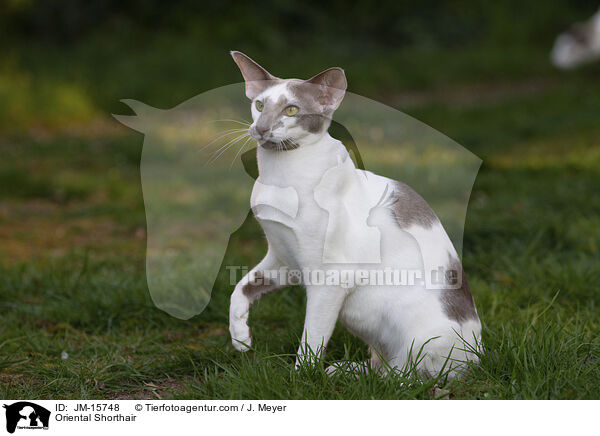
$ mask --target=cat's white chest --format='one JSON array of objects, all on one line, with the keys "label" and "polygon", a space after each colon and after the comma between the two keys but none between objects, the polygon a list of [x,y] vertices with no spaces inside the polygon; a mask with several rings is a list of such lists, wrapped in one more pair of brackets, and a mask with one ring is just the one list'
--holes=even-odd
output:
[{"label": "cat's white chest", "polygon": [[277,255],[289,265],[301,268],[315,264],[314,259],[321,260],[327,224],[327,212],[318,207],[311,193],[300,190],[292,186],[281,186],[265,184],[257,180],[252,191],[251,202],[252,211],[264,231],[270,246]]},{"label": "cat's white chest", "polygon": [[251,197],[251,207],[256,218],[260,221],[274,221],[289,226],[293,226],[293,221],[297,218],[299,207],[299,199],[297,191],[291,186],[286,187],[264,184],[257,180],[254,185]]}]

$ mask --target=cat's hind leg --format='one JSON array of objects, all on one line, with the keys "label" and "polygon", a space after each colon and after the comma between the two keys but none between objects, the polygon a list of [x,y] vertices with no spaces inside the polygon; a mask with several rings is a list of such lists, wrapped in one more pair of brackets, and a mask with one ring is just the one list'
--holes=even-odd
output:
[{"label": "cat's hind leg", "polygon": [[419,363],[418,368],[423,373],[432,377],[441,377],[450,380],[455,378],[464,376],[470,365],[478,364],[478,357],[474,350],[473,346],[458,336],[454,337],[448,335],[441,338],[441,342],[433,343],[427,348],[427,352]]},{"label": "cat's hind leg", "polygon": [[[439,328],[412,341],[408,349],[399,353],[390,360],[393,364],[404,371],[416,370],[420,377],[445,379],[449,380],[461,375],[468,367],[469,363],[477,363],[477,356],[472,345],[466,341],[457,333],[458,327],[450,325],[445,328]],[[405,355],[406,357],[404,365],[399,362]]]},{"label": "cat's hind leg", "polygon": [[264,259],[243,277],[236,286],[230,300],[230,330],[233,346],[239,351],[247,351],[252,344],[250,329],[248,325],[248,318],[251,304],[266,294],[271,293],[283,287],[281,277],[277,274],[271,274],[271,272],[276,272],[283,266],[270,250],[268,251]]}]

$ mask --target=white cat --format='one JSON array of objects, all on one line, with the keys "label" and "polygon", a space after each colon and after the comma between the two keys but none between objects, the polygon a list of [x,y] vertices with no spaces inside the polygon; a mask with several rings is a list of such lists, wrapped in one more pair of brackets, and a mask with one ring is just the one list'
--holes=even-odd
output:
[{"label": "white cat", "polygon": [[[372,357],[368,367],[382,374],[391,368],[403,369],[411,362],[423,373],[434,376],[444,369],[453,377],[463,368],[465,362],[478,360],[473,351],[479,342],[481,327],[477,312],[456,251],[436,215],[422,198],[407,185],[356,168],[343,144],[327,134],[332,115],[342,101],[348,83],[341,68],[328,69],[308,80],[276,78],[243,53],[231,52],[244,77],[247,97],[251,100],[252,122],[249,134],[258,141],[257,154],[259,174],[252,193],[251,207],[267,238],[268,250],[263,260],[237,284],[231,297],[230,314],[230,330],[234,347],[245,352],[252,343],[248,317],[251,304],[264,295],[276,291],[289,283],[289,270],[302,271],[302,281],[307,293],[306,319],[296,364],[313,363],[324,355],[325,348],[338,319],[353,333],[369,345]],[[414,280],[390,281],[390,277],[400,271],[412,271]],[[354,273],[353,281],[338,282],[334,279]],[[374,279],[384,277],[383,283]]]}]

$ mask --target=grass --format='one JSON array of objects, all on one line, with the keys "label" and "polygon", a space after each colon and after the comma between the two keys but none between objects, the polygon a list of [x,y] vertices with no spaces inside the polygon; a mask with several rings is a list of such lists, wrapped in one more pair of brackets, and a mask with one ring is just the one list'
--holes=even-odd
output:
[{"label": "grass", "polygon": [[[265,298],[253,307],[250,320],[256,349],[244,355],[233,351],[227,329],[228,300],[232,290],[224,272],[220,277],[205,312],[185,322],[158,310],[151,301],[144,276],[145,222],[139,171],[142,137],[110,121],[106,115],[113,108],[98,97],[104,86],[73,82],[71,86],[90,96],[75,127],[53,119],[42,106],[42,127],[26,118],[20,131],[5,128],[0,140],[0,302],[3,324],[0,334],[0,398],[147,398],[392,399],[431,398],[432,380],[421,383],[395,378],[326,376],[322,368],[294,371],[294,356],[305,315],[302,289],[291,288]],[[478,53],[467,50],[454,60],[447,83],[426,55],[415,56],[415,69],[400,69],[401,55],[370,79],[370,71],[345,68],[367,94],[375,97],[394,72],[409,89],[394,89],[384,100],[428,123],[479,155],[484,162],[473,190],[465,228],[464,263],[484,327],[485,355],[467,377],[444,385],[450,399],[596,399],[600,390],[600,271],[598,260],[600,245],[600,199],[597,194],[600,177],[600,86],[597,81],[598,68],[593,66],[571,74],[558,75],[545,64],[545,53],[538,50],[528,57],[520,53],[509,63],[507,54],[483,54],[491,62],[474,69]],[[265,247],[256,224],[250,220],[232,239],[225,263],[252,265],[262,257]],[[367,348],[338,326],[328,348],[328,360],[365,360]],[[132,97],[129,60],[117,65],[105,81],[123,84],[107,88],[110,98]],[[164,84],[155,99],[173,104],[196,94],[181,83],[173,96]],[[72,55],[76,69],[87,65],[80,50]],[[149,93],[151,78],[142,76],[136,88]],[[33,69],[31,74],[52,78],[53,72]],[[419,70],[427,70],[432,77],[416,77]],[[440,53],[439,61],[450,63],[450,58]],[[78,96],[71,107],[83,107]],[[20,112],[13,108],[11,114],[17,120]]]}]

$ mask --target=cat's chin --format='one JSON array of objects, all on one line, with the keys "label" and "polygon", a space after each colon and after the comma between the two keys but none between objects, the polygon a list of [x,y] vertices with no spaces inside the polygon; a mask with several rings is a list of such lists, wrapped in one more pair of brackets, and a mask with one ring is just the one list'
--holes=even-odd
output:
[{"label": "cat's chin", "polygon": [[259,142],[259,145],[263,148],[268,150],[279,151],[286,151],[293,150],[299,147],[299,144],[293,141],[289,141],[281,142],[269,141]]}]

